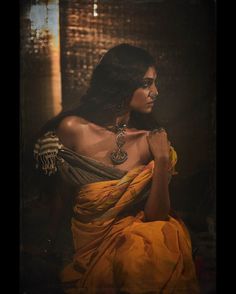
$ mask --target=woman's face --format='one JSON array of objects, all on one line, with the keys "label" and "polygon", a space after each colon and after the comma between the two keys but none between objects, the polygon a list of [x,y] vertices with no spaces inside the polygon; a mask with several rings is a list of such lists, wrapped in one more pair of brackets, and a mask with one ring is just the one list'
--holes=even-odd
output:
[{"label": "woman's face", "polygon": [[156,84],[156,80],[157,76],[156,71],[154,67],[149,67],[144,76],[143,79],[142,87],[136,89],[132,97],[130,102],[130,106],[131,110],[132,110],[143,113],[149,113],[151,112],[154,105],[153,98],[151,98],[151,95],[156,95],[158,94],[158,90]]}]

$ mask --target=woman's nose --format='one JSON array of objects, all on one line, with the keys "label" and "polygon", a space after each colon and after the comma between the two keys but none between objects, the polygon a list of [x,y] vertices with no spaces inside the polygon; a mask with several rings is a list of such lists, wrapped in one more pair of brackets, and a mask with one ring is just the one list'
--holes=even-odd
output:
[{"label": "woman's nose", "polygon": [[156,98],[156,95],[157,97],[159,93],[158,90],[157,86],[155,84],[151,87],[150,91],[151,89],[151,95],[149,96],[153,97],[152,96]]},{"label": "woman's nose", "polygon": [[154,84],[154,90],[156,95],[160,94],[159,93],[158,88],[156,84]]}]

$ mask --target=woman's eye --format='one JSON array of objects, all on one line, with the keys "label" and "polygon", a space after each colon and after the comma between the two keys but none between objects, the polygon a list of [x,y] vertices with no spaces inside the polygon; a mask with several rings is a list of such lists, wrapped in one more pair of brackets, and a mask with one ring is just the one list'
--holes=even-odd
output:
[{"label": "woman's eye", "polygon": [[148,84],[147,83],[143,83],[142,88],[148,88]]},{"label": "woman's eye", "polygon": [[151,79],[146,79],[144,80],[143,80],[142,84],[142,88],[147,88],[151,86],[153,82],[153,80]]}]

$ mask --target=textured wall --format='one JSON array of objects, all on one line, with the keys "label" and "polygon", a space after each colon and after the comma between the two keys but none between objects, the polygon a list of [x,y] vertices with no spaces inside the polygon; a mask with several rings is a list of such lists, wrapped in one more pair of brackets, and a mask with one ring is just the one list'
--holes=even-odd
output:
[{"label": "textured wall", "polygon": [[59,5],[57,0],[44,1],[24,1],[21,8],[21,49],[20,53],[21,67],[20,83],[21,87],[21,103],[22,125],[22,139],[28,143],[32,137],[36,134],[41,126],[50,118],[60,111],[61,107],[61,91],[59,47]]},{"label": "textured wall", "polygon": [[32,181],[32,176],[34,175],[33,160],[33,145],[40,129],[46,121],[60,111],[61,107],[61,87],[59,35],[59,5],[58,0],[52,0],[48,1],[38,0],[33,1],[25,0],[21,2],[20,29],[21,37],[20,60],[21,64],[20,81],[21,122],[21,155],[22,163],[21,167],[22,187],[22,192],[25,199],[34,199],[34,192],[35,186]]}]

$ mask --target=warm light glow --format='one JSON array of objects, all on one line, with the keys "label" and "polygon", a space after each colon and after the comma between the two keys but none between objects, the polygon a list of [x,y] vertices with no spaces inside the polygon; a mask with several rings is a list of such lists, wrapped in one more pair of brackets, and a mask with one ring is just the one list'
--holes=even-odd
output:
[{"label": "warm light glow", "polygon": [[59,31],[59,0],[51,0],[47,5],[43,3],[31,5],[28,15],[31,21],[31,28],[37,32],[36,36],[38,37],[40,32],[47,31],[50,35],[51,39],[50,48],[51,67],[52,69],[51,73],[52,93],[53,115],[56,115],[61,109],[61,82],[60,59]]},{"label": "warm light glow", "polygon": [[97,4],[97,0],[94,0],[93,9],[93,16],[98,16],[97,10],[98,6]]},{"label": "warm light glow", "polygon": [[61,110],[62,109],[61,100],[61,80],[60,59],[60,41],[59,43],[60,38],[59,33],[60,35],[59,24],[59,5],[58,0],[56,0],[56,4],[54,8],[52,6],[51,8],[54,15],[54,18],[50,18],[51,22],[49,22],[49,27],[52,28],[52,59],[52,89],[53,109],[54,115],[58,114]]}]

